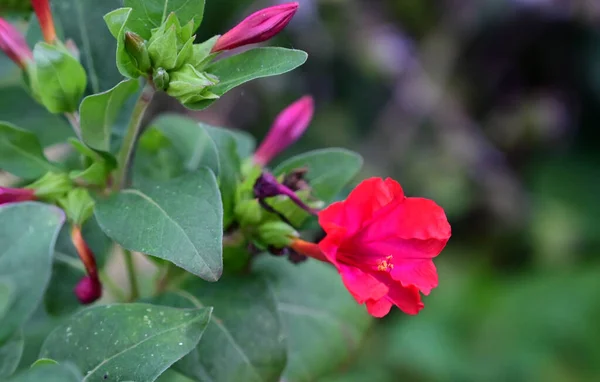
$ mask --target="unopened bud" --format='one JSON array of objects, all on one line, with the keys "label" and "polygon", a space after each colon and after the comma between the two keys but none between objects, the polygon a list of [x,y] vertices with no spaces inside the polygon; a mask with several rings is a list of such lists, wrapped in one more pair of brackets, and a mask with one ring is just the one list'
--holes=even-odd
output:
[{"label": "unopened bud", "polygon": [[0,187],[0,205],[10,203],[14,203],[19,202],[36,200],[35,191],[31,189],[23,188],[14,188]]},{"label": "unopened bud", "polygon": [[26,68],[27,64],[33,60],[33,54],[28,46],[24,37],[20,32],[4,19],[0,18],[0,49],[14,62],[23,69]]},{"label": "unopened bud", "polygon": [[314,111],[314,102],[311,96],[305,96],[300,99],[289,106],[280,113],[275,120],[265,139],[262,142],[254,154],[254,162],[259,165],[265,166],[277,155],[300,138],[309,125],[312,119]]},{"label": "unopened bud", "polygon": [[125,49],[135,62],[137,67],[142,73],[146,73],[150,70],[151,66],[151,62],[145,40],[134,32],[125,32]]},{"label": "unopened bud", "polygon": [[310,190],[310,184],[306,181],[305,177],[308,171],[304,166],[303,168],[298,168],[291,171],[286,174],[283,180],[283,185],[289,188],[294,191],[306,190]]},{"label": "unopened bud", "polygon": [[220,37],[212,49],[212,52],[218,52],[233,49],[245,45],[262,42],[268,40],[273,37],[286,27],[298,9],[299,4],[296,2],[292,2],[263,9],[256,12],[249,16],[229,31]]},{"label": "unopened bud", "polygon": [[154,71],[153,78],[153,80],[154,84],[157,89],[166,90],[169,86],[170,81],[170,77],[168,73],[165,69],[161,68],[159,68]]},{"label": "unopened bud", "polygon": [[102,295],[102,288],[101,284],[97,278],[93,278],[89,276],[86,276],[79,281],[74,290],[76,296],[81,303],[86,305],[94,302],[99,299]]}]

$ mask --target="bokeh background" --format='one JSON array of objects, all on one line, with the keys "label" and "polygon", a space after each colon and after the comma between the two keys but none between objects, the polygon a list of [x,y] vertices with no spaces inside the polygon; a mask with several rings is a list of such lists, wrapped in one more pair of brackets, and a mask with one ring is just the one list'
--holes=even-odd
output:
[{"label": "bokeh background", "polygon": [[[299,14],[273,44],[302,49],[310,54],[306,65],[288,75],[257,81],[229,93],[209,111],[197,116],[208,122],[247,130],[262,138],[278,110],[307,92],[316,98],[316,118],[305,136],[283,156],[321,147],[340,146],[357,151],[366,158],[362,177],[390,176],[400,181],[408,195],[431,197],[446,209],[454,235],[437,261],[441,285],[424,299],[426,308],[415,318],[396,311],[373,325],[361,350],[338,374],[322,379],[329,382],[372,381],[600,381],[600,71],[600,1],[592,0],[301,0]],[[249,12],[275,3],[271,1],[224,0],[207,2],[205,38],[228,29]]]},{"label": "bokeh background", "polygon": [[[303,138],[278,159],[316,148],[338,146],[355,150],[366,158],[362,177],[389,176],[399,180],[408,195],[430,197],[443,206],[452,225],[453,237],[437,261],[441,285],[424,299],[426,308],[415,318],[396,311],[373,324],[359,353],[334,374],[319,380],[327,382],[466,381],[600,381],[600,150],[600,0],[299,0],[301,8],[289,27],[270,44],[306,50],[310,56],[306,65],[287,75],[252,82],[227,94],[209,110],[194,116],[215,125],[244,129],[261,138],[280,109],[306,93],[315,96],[317,108],[315,120]],[[275,3],[271,0],[209,0],[199,41],[224,32],[250,12]],[[176,106],[164,97],[154,105],[156,113]],[[44,135],[44,126],[31,110],[31,127]],[[17,113],[4,98],[0,103],[2,116]]]}]

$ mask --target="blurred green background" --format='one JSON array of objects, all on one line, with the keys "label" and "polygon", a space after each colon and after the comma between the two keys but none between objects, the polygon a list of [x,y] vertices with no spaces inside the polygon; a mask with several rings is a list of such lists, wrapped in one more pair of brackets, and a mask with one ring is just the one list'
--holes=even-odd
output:
[{"label": "blurred green background", "polygon": [[[373,325],[361,350],[338,374],[322,379],[327,382],[392,381],[596,381],[600,380],[600,197],[600,1],[590,0],[299,0],[301,7],[291,25],[272,44],[306,50],[310,56],[306,65],[288,75],[257,81],[228,94],[210,110],[197,116],[215,124],[245,129],[262,138],[278,110],[307,92],[316,98],[317,112],[309,131],[285,156],[325,146],[341,146],[361,152],[366,163],[362,176],[390,176],[400,181],[408,195],[431,197],[446,209],[454,235],[437,261],[441,285],[424,299],[426,308],[415,318],[396,311]],[[270,1],[209,0],[202,39],[228,29],[249,12],[274,3]]]},{"label": "blurred green background", "polygon": [[[435,199],[446,211],[454,233],[446,249],[437,260],[441,285],[424,299],[425,309],[417,316],[407,316],[397,310],[373,324],[360,351],[335,374],[319,380],[327,382],[466,381],[600,381],[600,203],[600,150],[600,2],[596,0],[300,0],[300,9],[290,26],[270,44],[301,49],[310,53],[308,64],[287,75],[256,81],[230,92],[210,109],[195,115],[207,123],[246,130],[261,138],[275,116],[285,106],[306,93],[315,96],[317,108],[315,119],[305,136],[279,160],[306,150],[332,146],[349,147],[365,157],[363,176],[390,176],[401,182],[407,194]],[[224,32],[252,11],[276,3],[272,0],[209,0],[199,41]],[[45,126],[32,109],[29,113],[31,128],[43,133]],[[154,105],[156,113],[176,106],[164,96]],[[5,99],[0,104],[0,115],[16,112]]]}]

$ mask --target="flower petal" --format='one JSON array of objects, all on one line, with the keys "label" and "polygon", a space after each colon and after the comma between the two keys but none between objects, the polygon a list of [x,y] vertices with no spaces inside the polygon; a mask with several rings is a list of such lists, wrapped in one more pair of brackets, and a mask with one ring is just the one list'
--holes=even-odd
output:
[{"label": "flower petal", "polygon": [[404,312],[411,315],[415,315],[424,307],[418,289],[414,286],[411,285],[407,287],[401,286],[399,282],[394,284],[388,285],[390,289],[387,297],[390,301]]},{"label": "flower petal", "polygon": [[408,287],[409,285],[413,285],[420,290],[423,294],[428,295],[432,289],[438,286],[438,277],[434,263],[428,259],[426,260],[416,261],[412,260],[401,262],[396,262],[390,273],[393,279],[400,282],[403,286]]},{"label": "flower petal", "polygon": [[438,255],[445,246],[451,235],[451,230],[443,209],[431,200],[420,198],[406,198],[403,202],[395,203],[389,205],[378,213],[360,233],[353,238],[353,242],[362,247],[363,252],[373,252],[383,256],[387,255],[407,259],[432,258]]},{"label": "flower petal", "polygon": [[387,286],[371,275],[355,267],[343,265],[339,265],[338,269],[341,275],[343,283],[359,304],[362,304],[369,300],[378,300],[382,298],[387,294],[389,290]]},{"label": "flower petal", "polygon": [[367,300],[366,305],[368,313],[377,318],[385,317],[390,311],[393,304],[386,298],[383,298],[379,300]]},{"label": "flower petal", "polygon": [[378,178],[370,178],[360,183],[349,195],[345,201],[335,203],[319,213],[319,224],[328,232],[326,227],[334,225],[347,227],[349,234],[357,232],[365,223],[369,221],[374,214],[393,201],[404,199],[404,194],[400,185],[395,181],[389,178],[385,180]]}]

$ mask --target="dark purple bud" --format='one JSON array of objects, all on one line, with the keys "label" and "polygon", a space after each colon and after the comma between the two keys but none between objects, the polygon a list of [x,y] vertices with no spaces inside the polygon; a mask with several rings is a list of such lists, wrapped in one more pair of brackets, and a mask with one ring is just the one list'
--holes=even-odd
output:
[{"label": "dark purple bud", "polygon": [[292,250],[289,252],[288,259],[289,261],[294,264],[298,264],[308,260],[308,257],[304,255],[298,253]]}]

